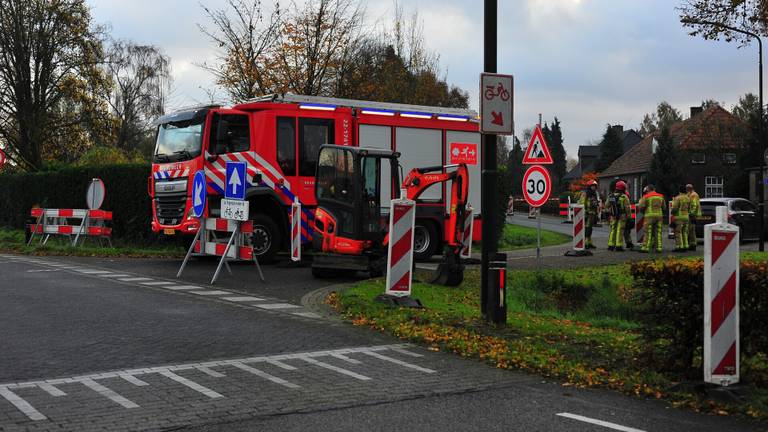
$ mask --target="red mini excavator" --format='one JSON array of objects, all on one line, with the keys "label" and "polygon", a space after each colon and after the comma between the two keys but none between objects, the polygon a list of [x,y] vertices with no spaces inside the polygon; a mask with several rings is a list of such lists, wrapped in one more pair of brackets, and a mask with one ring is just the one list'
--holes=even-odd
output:
[{"label": "red mini excavator", "polygon": [[462,164],[416,168],[411,171],[400,186],[399,153],[386,150],[329,145],[320,148],[317,168],[315,190],[318,206],[315,213],[313,246],[316,252],[312,266],[313,275],[317,277],[328,277],[347,271],[365,271],[374,276],[381,276],[386,268],[388,237],[388,207],[382,207],[382,191],[397,185],[395,197],[399,197],[401,187],[405,192],[408,199],[417,200],[426,189],[435,184],[451,181],[451,204],[443,259],[432,282],[448,286],[457,286],[462,282],[464,267],[460,258],[466,212],[469,177],[466,165]]}]

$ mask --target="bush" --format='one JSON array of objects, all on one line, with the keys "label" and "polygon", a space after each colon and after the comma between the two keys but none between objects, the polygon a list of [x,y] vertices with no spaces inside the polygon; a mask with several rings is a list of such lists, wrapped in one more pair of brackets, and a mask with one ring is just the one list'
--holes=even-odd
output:
[{"label": "bush", "polygon": [[536,286],[548,297],[560,312],[574,312],[583,309],[589,300],[594,289],[591,285],[578,283],[567,281],[563,275],[555,273],[551,273],[547,274],[537,273],[535,277]]},{"label": "bush", "polygon": [[45,208],[86,208],[85,196],[87,188],[92,178],[99,178],[104,181],[106,188],[106,196],[102,209],[113,211],[113,237],[134,241],[150,239],[151,235],[150,225],[151,219],[151,201],[147,193],[147,180],[151,170],[149,164],[140,165],[118,165],[71,168],[41,173],[25,173],[5,175],[0,175],[0,227],[22,229],[28,217],[31,207],[36,204]]},{"label": "bush", "polygon": [[[659,359],[666,370],[687,372],[700,371],[700,358],[695,365],[694,360],[703,350],[703,312],[704,294],[703,261],[672,260],[634,262],[629,268],[634,280],[629,297],[638,309],[642,328],[642,334],[646,342],[647,352],[652,361]],[[768,334],[764,331],[768,324],[768,262],[743,261],[740,265],[740,319],[741,353],[748,356],[768,352]]]}]

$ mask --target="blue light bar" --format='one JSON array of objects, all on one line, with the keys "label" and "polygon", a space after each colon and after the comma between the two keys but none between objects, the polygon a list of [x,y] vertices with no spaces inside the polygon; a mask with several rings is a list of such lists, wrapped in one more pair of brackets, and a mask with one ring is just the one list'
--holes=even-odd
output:
[{"label": "blue light bar", "polygon": [[394,116],[395,112],[390,110],[376,109],[367,108],[363,108],[361,111],[362,114],[376,115],[389,116]]},{"label": "blue light bar", "polygon": [[456,121],[468,121],[469,117],[457,115],[443,114],[442,115],[438,115],[437,119],[439,120]]},{"label": "blue light bar", "polygon": [[400,115],[401,117],[414,118],[427,119],[431,119],[433,115],[431,113],[421,112],[401,112]]},{"label": "blue light bar", "polygon": [[306,103],[308,104],[303,104],[299,105],[300,109],[320,110],[327,111],[334,111],[337,107],[333,105],[324,104],[310,103]]}]

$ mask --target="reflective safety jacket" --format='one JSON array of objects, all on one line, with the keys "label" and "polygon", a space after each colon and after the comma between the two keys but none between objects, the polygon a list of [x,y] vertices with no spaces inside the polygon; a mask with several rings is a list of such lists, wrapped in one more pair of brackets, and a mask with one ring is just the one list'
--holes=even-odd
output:
[{"label": "reflective safety jacket", "polygon": [[597,197],[597,193],[590,194],[584,189],[580,194],[578,204],[583,205],[585,213],[597,213],[599,204]]},{"label": "reflective safety jacket", "polygon": [[673,199],[672,210],[673,215],[678,219],[686,221],[689,219],[690,205],[691,201],[687,194],[681,193]]},{"label": "reflective safety jacket", "polygon": [[690,214],[694,216],[698,217],[702,216],[701,210],[700,199],[699,195],[694,191],[688,194],[690,201]]},{"label": "reflective safety jacket", "polygon": [[652,191],[653,192],[646,193],[640,200],[638,204],[639,208],[643,211],[645,217],[663,217],[666,206],[666,200],[662,194]]}]

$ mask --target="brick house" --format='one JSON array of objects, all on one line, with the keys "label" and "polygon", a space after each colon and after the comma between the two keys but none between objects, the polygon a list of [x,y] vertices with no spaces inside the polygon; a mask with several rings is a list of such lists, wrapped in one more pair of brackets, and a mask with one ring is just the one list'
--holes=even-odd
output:
[{"label": "brick house", "polygon": [[[699,107],[691,107],[691,117],[670,126],[670,134],[679,151],[683,183],[691,183],[701,197],[720,197],[733,195],[737,185],[733,180],[741,171],[739,164],[739,153],[747,144],[749,131],[746,124],[721,107],[713,106],[704,111]],[[602,194],[607,194],[613,180],[621,178],[627,182],[631,198],[633,202],[638,200],[646,183],[657,141],[657,132],[646,137],[626,152],[598,176],[599,188]]]}]

